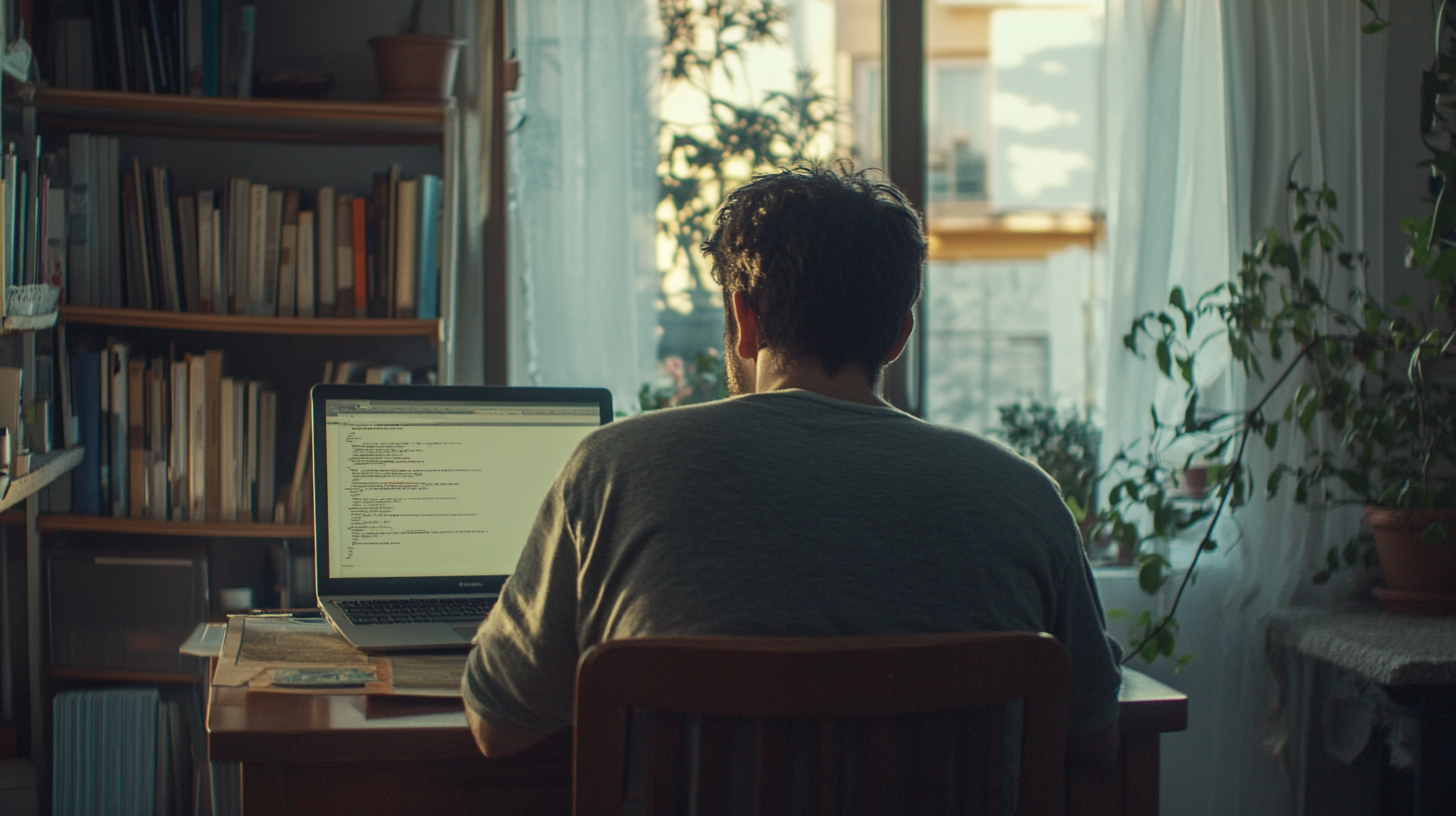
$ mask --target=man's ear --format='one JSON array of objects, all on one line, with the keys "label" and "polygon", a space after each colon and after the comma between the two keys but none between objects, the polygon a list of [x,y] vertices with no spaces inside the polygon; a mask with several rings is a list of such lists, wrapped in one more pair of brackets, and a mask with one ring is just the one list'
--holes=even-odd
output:
[{"label": "man's ear", "polygon": [[733,292],[731,296],[732,309],[737,328],[735,353],[741,358],[756,361],[759,348],[757,315],[742,292]]},{"label": "man's ear", "polygon": [[913,309],[905,314],[894,346],[882,364],[889,365],[901,354],[915,325]]}]

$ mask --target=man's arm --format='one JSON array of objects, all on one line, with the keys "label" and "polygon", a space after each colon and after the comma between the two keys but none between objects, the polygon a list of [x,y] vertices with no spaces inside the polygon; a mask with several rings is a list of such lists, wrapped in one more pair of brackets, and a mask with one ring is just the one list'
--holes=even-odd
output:
[{"label": "man's arm", "polygon": [[522,751],[538,743],[555,731],[547,730],[525,733],[517,733],[503,730],[493,726],[467,705],[466,710],[467,720],[478,747],[487,758],[497,758]]},{"label": "man's arm", "polygon": [[1067,755],[1070,763],[1109,771],[1115,766],[1119,749],[1119,726],[1115,724],[1107,728],[1081,738],[1070,740],[1067,745]]}]

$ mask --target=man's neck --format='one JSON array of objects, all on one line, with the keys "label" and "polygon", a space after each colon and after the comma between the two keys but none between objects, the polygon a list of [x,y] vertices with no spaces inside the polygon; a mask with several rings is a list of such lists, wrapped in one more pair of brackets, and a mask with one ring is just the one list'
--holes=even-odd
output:
[{"label": "man's neck", "polygon": [[768,350],[760,350],[755,370],[754,393],[764,393],[781,390],[800,389],[835,399],[877,406],[889,405],[879,395],[874,383],[859,366],[843,366],[837,374],[831,376],[817,359],[784,360]]}]

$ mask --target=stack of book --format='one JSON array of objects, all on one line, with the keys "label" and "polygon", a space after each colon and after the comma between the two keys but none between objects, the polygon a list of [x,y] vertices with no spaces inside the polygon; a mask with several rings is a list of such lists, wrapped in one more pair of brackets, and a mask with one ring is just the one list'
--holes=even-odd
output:
[{"label": "stack of book", "polygon": [[8,143],[0,160],[0,208],[3,212],[3,249],[0,253],[0,278],[6,286],[46,283],[63,286],[67,255],[68,191],[57,183],[56,156],[41,153],[41,138],[30,137],[20,141]]},{"label": "stack of book", "polygon": [[103,350],[74,356],[72,374],[81,442],[87,452],[73,479],[72,497],[78,513],[138,519],[209,521],[272,521],[275,515],[276,395],[265,383],[225,377],[222,351],[185,355],[182,359],[140,358],[126,342],[112,342]]},{"label": "stack of book", "polygon": [[438,318],[443,194],[439,176],[403,177],[397,165],[374,175],[371,195],[353,195],[328,186],[312,189],[277,187],[244,178],[229,178],[224,188],[174,196],[167,167],[145,167],[137,160],[118,168],[114,139],[73,133],[68,146],[70,181],[66,204],[72,228],[67,239],[69,265],[64,272],[66,302],[74,305],[289,317],[313,316]]},{"label": "stack of book", "polygon": [[60,691],[53,700],[54,731],[52,785],[52,805],[55,813],[96,814],[192,812],[202,793],[193,783],[207,784],[206,778],[194,779],[194,769],[207,770],[201,752],[204,739],[197,707],[184,697],[175,701],[162,698],[157,687]]},{"label": "stack of book", "polygon": [[[250,97],[256,12],[253,4],[240,4],[231,0],[83,0],[67,4],[42,35],[41,69],[55,87],[83,90],[109,90],[144,93]],[[20,11],[23,19],[29,15],[24,2]]]}]

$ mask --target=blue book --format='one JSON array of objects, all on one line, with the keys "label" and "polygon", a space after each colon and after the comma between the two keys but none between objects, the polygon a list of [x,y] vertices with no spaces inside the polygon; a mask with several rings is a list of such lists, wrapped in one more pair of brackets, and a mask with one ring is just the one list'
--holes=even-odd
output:
[{"label": "blue book", "polygon": [[202,33],[203,95],[213,97],[220,96],[219,20],[219,0],[201,0],[200,16]]},{"label": "blue book", "polygon": [[73,500],[76,514],[101,515],[101,469],[100,464],[102,447],[100,403],[100,352],[88,352],[73,355],[73,389],[80,434],[79,442],[84,448],[83,460],[72,472]]},{"label": "blue book", "polygon": [[416,271],[418,286],[417,301],[417,316],[422,319],[435,319],[439,317],[439,283],[440,277],[439,228],[442,194],[440,177],[426,174],[419,177],[419,201],[418,205],[419,221],[417,232],[417,262]]}]

